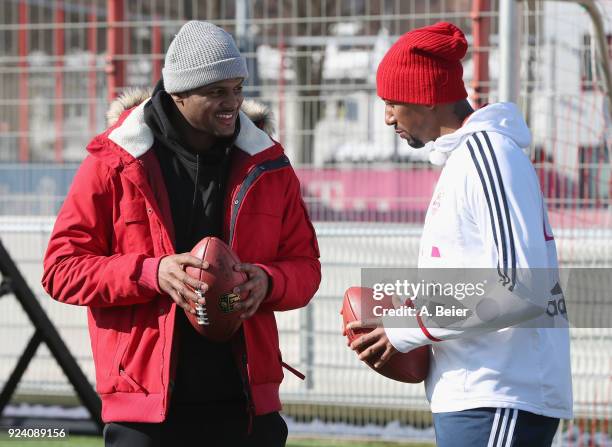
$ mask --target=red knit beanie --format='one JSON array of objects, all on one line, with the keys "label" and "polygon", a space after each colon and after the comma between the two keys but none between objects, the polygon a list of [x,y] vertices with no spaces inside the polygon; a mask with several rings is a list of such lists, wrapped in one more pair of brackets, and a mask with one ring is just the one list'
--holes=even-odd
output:
[{"label": "red knit beanie", "polygon": [[430,105],[453,102],[466,98],[467,94],[462,80],[463,70],[460,60],[466,55],[467,41],[462,31],[452,23],[440,22],[433,25],[413,30],[401,36],[385,55],[378,67],[376,79],[378,96],[383,99],[405,103]]}]

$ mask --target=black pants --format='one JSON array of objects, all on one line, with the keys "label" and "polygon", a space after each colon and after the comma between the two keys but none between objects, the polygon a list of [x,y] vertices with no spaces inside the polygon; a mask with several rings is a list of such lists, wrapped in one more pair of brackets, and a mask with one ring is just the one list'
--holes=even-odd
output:
[{"label": "black pants", "polygon": [[115,422],[107,424],[104,429],[104,435],[105,447],[159,447],[187,445],[201,447],[284,447],[287,439],[287,425],[279,413],[275,412],[254,418],[250,435],[246,434],[248,421],[246,417],[242,418],[222,419],[204,418],[198,423],[174,421],[161,423],[123,423]]}]

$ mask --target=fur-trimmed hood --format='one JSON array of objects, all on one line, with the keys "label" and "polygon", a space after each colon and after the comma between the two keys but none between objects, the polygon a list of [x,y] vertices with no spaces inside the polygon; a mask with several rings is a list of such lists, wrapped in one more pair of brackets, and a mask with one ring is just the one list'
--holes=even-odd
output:
[{"label": "fur-trimmed hood", "polygon": [[[154,142],[154,137],[152,132],[145,121],[144,109],[151,95],[151,90],[145,89],[129,89],[112,103],[107,113],[107,120],[110,127],[106,137],[133,157],[138,158],[145,154],[152,146]],[[239,113],[240,123],[240,130],[234,143],[235,146],[252,156],[278,145],[268,134],[272,129],[270,114],[268,108],[253,101],[244,101]],[[126,110],[130,110],[128,114],[120,122],[120,118]]]},{"label": "fur-trimmed hood", "polygon": [[[125,91],[111,103],[106,113],[107,125],[109,127],[113,126],[117,121],[123,112],[140,104],[146,101],[152,96],[153,88],[130,88]],[[241,109],[255,125],[261,129],[269,135],[271,135],[275,132],[272,113],[266,105],[251,99],[244,99]]]}]

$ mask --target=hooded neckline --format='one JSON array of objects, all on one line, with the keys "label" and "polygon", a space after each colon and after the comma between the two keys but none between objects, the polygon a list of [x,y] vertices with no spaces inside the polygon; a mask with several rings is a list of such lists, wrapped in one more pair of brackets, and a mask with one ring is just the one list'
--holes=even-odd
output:
[{"label": "hooded neckline", "polygon": [[531,133],[517,105],[509,102],[502,102],[488,105],[473,112],[456,131],[438,138],[434,141],[428,143],[430,154],[430,161],[436,165],[443,165],[454,150],[461,146],[465,139],[474,133],[484,131],[501,134],[509,138],[520,148],[527,148],[531,143]]}]

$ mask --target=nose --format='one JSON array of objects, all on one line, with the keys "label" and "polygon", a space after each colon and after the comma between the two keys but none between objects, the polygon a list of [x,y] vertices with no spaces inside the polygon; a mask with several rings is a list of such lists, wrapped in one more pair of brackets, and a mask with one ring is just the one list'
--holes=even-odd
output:
[{"label": "nose", "polygon": [[233,109],[238,108],[242,102],[243,96],[242,92],[239,93],[231,91],[226,95],[225,95],[223,103],[223,106]]},{"label": "nose", "polygon": [[397,122],[393,112],[393,107],[389,105],[385,105],[385,124],[391,126],[396,124],[396,122]]}]

